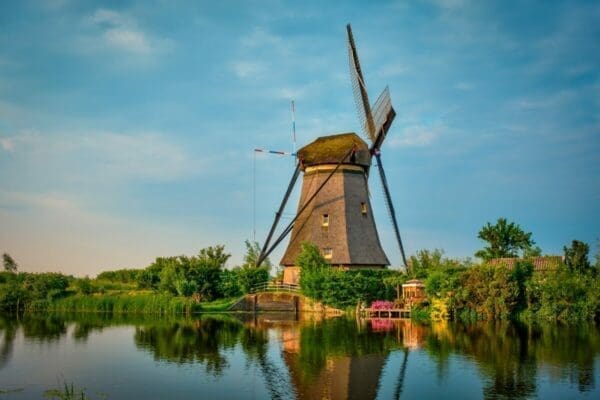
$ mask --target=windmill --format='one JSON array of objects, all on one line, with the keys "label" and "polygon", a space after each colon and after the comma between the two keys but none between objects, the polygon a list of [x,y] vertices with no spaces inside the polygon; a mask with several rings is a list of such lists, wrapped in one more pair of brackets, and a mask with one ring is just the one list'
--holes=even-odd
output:
[{"label": "windmill", "polygon": [[[321,137],[296,151],[298,162],[257,261],[258,266],[291,231],[291,238],[280,264],[284,266],[284,283],[298,283],[300,268],[294,264],[304,242],[311,242],[319,247],[324,257],[331,265],[346,269],[355,268],[384,268],[390,264],[380,242],[371,207],[368,186],[368,180],[372,157],[376,158],[385,198],[404,265],[406,268],[406,260],[387,180],[381,159],[381,147],[396,114],[392,106],[387,86],[371,108],[350,25],[347,25],[349,62],[353,93],[362,129],[370,145],[353,132]],[[300,172],[304,173],[297,213],[275,240],[271,243],[275,231]]]}]

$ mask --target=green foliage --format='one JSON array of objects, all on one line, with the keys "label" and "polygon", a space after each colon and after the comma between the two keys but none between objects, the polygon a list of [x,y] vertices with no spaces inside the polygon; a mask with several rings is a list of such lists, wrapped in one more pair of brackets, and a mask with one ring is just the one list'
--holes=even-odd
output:
[{"label": "green foliage", "polygon": [[311,243],[302,243],[301,250],[296,261],[301,270],[299,284],[304,295],[321,301],[324,288],[324,278],[328,277],[330,270],[330,266],[322,256],[317,246]]},{"label": "green foliage", "polygon": [[67,293],[70,277],[57,273],[41,273],[37,274],[25,273],[14,273],[5,273],[1,276],[0,293],[0,310],[11,312],[19,312],[27,309],[32,302],[37,301],[51,301],[58,298],[64,297]]},{"label": "green foliage", "polygon": [[147,313],[165,315],[188,314],[201,310],[200,305],[196,304],[192,299],[183,297],[177,297],[166,294],[138,294],[134,295],[113,295],[91,296],[76,295],[59,299],[44,305],[40,310],[67,312],[92,312],[115,313]]},{"label": "green foliage", "polygon": [[59,389],[49,389],[44,392],[44,396],[45,398],[61,400],[89,400],[90,398],[86,393],[85,389],[76,389],[72,383],[70,385],[65,382],[63,388]]},{"label": "green foliage", "polygon": [[296,262],[301,267],[300,281],[301,291],[307,296],[337,308],[344,308],[354,306],[360,301],[369,303],[375,300],[391,300],[395,298],[396,292],[396,283],[401,281],[398,272],[386,270],[373,270],[369,269],[345,271],[331,267],[324,259],[315,245],[305,242]]},{"label": "green foliage", "polygon": [[89,277],[83,277],[85,278],[77,279],[75,280],[74,285],[76,288],[78,293],[81,294],[85,295],[89,295],[95,292],[95,289]]},{"label": "green foliage", "polygon": [[523,251],[523,258],[527,259],[528,258],[538,257],[542,256],[542,249],[538,246],[533,246],[528,248]]},{"label": "green foliage", "polygon": [[567,322],[574,322],[588,320],[600,319],[600,277],[589,271],[585,273],[580,273],[565,266],[550,274],[534,275],[532,280],[527,283],[527,296],[530,315],[534,318],[545,320],[559,320]]},{"label": "green foliage", "polygon": [[[246,249],[246,253],[244,257],[243,267],[255,267],[261,252],[261,248],[258,242],[251,242],[247,239],[245,242]],[[268,257],[261,262],[261,267],[265,267],[268,273],[272,270],[272,263]]]},{"label": "green foliage", "polygon": [[429,250],[424,249],[418,251],[409,258],[409,277],[413,278],[425,280],[425,287],[427,295],[439,297],[444,296],[448,293],[458,288],[460,281],[460,273],[471,264],[470,260],[462,260],[446,258],[443,251],[439,249]]},{"label": "green foliage", "polygon": [[243,294],[238,277],[238,272],[234,269],[235,270],[224,269],[221,273],[219,284],[219,291],[224,298],[232,298],[241,296]]},{"label": "green foliage", "polygon": [[409,266],[409,273],[411,278],[422,279],[427,277],[429,271],[441,268],[443,263],[443,251],[439,249],[429,250],[418,250],[415,255],[411,255],[408,262]]},{"label": "green foliage", "polygon": [[589,250],[589,246],[587,243],[576,240],[573,240],[570,247],[564,246],[565,263],[567,267],[574,271],[584,272],[589,269],[591,265],[588,258]]},{"label": "green foliage", "polygon": [[525,281],[529,273],[527,267],[517,267],[513,271],[504,266],[491,266],[484,264],[465,271],[461,276],[460,287],[453,299],[452,305],[456,314],[471,312],[478,316],[487,319],[504,319],[512,317],[516,311],[520,309],[524,300]]},{"label": "green foliage", "polygon": [[17,272],[18,266],[14,259],[7,253],[3,253],[3,262],[4,270],[8,272]]},{"label": "green foliage", "polygon": [[238,282],[240,288],[243,293],[249,293],[252,288],[260,284],[268,281],[269,277],[269,272],[267,267],[243,266],[240,268],[233,269],[236,274]]},{"label": "green foliage", "polygon": [[118,270],[108,271],[104,271],[97,275],[96,279],[98,280],[114,282],[130,283],[134,283],[138,281],[138,276],[142,270],[136,269],[120,269]]},{"label": "green foliage", "polygon": [[69,285],[69,278],[63,274],[57,273],[42,273],[38,274],[27,274],[23,283],[24,289],[29,292],[32,298],[37,299],[45,299],[49,301],[64,295]]},{"label": "green foliage", "polygon": [[180,296],[189,297],[198,291],[198,286],[196,282],[192,281],[182,278],[175,280],[174,284],[178,295]]},{"label": "green foliage", "polygon": [[499,218],[494,226],[488,222],[478,233],[478,238],[487,242],[488,246],[483,249],[476,252],[475,256],[486,261],[494,258],[511,257],[518,257],[520,251],[524,252],[530,249],[535,243],[531,237],[532,233],[523,231],[520,226],[512,222],[508,223],[505,218]]}]

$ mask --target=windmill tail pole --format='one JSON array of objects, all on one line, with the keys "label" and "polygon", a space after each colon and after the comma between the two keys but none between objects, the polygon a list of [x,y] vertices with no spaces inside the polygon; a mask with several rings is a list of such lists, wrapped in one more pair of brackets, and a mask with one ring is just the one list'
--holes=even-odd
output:
[{"label": "windmill tail pole", "polygon": [[408,264],[406,258],[405,253],[398,226],[396,216],[388,186],[387,180],[381,159],[381,155],[379,151],[375,151],[375,155],[377,160],[377,164],[382,183],[383,188],[387,207],[391,217],[396,238],[399,246],[403,264],[406,269],[408,269]]},{"label": "windmill tail pole", "polygon": [[280,219],[284,209],[287,202],[299,175],[300,169],[300,163],[298,163],[295,169],[278,211],[276,213],[275,219],[269,232],[259,256],[256,263],[256,267],[259,267],[264,260],[267,256],[265,251],[267,250],[273,234]]},{"label": "windmill tail pole", "polygon": [[268,250],[264,251],[267,247],[268,243],[266,242],[260,257],[258,258],[257,266],[259,266],[262,262],[289,233],[292,229],[293,225],[302,213],[314,199],[327,183],[339,168],[346,159],[350,156],[356,151],[356,147],[352,147],[338,163],[334,169],[327,177],[312,195],[304,204],[292,220],[286,227],[282,233]]}]

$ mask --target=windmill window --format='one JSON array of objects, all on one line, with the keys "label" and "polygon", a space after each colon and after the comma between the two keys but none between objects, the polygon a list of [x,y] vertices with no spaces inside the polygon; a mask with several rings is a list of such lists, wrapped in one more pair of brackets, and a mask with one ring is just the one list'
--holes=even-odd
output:
[{"label": "windmill window", "polygon": [[322,227],[328,227],[329,225],[329,215],[327,214],[323,214],[322,217]]},{"label": "windmill window", "polygon": [[362,215],[367,215],[367,206],[366,202],[361,202],[361,211]]},{"label": "windmill window", "polygon": [[328,260],[330,260],[332,257],[332,249],[330,248],[324,248],[323,251],[323,257]]}]

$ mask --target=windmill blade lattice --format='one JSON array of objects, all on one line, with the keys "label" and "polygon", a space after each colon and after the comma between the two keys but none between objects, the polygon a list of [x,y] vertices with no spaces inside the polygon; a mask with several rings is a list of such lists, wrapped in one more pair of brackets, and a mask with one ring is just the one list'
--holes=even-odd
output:
[{"label": "windmill blade lattice", "polygon": [[350,73],[352,89],[360,124],[364,134],[372,143],[376,141],[376,134],[375,125],[369,102],[366,86],[363,78],[359,60],[354,41],[351,27],[348,23],[347,27],[348,39],[348,49]]}]

